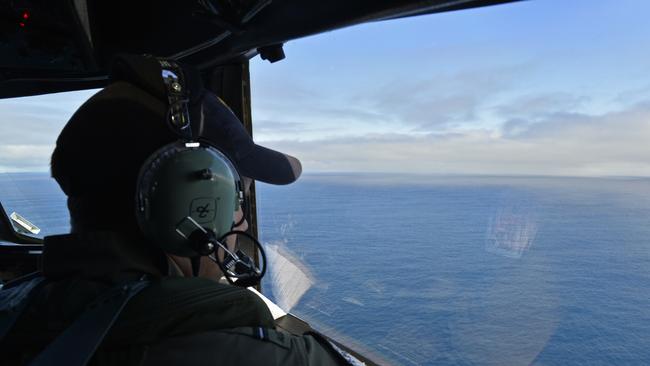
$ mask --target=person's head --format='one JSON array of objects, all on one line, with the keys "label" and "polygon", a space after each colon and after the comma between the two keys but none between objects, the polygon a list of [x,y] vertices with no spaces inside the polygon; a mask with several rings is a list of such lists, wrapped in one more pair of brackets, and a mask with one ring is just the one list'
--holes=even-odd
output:
[{"label": "person's head", "polygon": [[[73,231],[113,230],[141,235],[143,231],[136,212],[139,179],[142,180],[143,172],[164,160],[173,173],[197,162],[196,154],[186,163],[174,163],[181,155],[173,155],[167,162],[165,153],[160,154],[160,149],[180,140],[169,124],[169,101],[159,62],[154,58],[128,56],[118,59],[113,69],[110,84],[83,104],[66,125],[57,140],[51,163],[52,174],[67,196]],[[244,176],[274,184],[287,184],[297,179],[301,170],[298,159],[255,145],[236,117],[224,103],[213,94],[203,89],[196,71],[184,67],[185,79],[188,83],[191,129],[197,141],[215,147],[218,154],[231,161]],[[187,176],[171,178],[172,184],[183,185]],[[155,181],[148,189],[159,189]],[[236,204],[230,214],[236,214]],[[173,195],[168,187],[167,195]],[[199,169],[197,164],[190,169]]]}]

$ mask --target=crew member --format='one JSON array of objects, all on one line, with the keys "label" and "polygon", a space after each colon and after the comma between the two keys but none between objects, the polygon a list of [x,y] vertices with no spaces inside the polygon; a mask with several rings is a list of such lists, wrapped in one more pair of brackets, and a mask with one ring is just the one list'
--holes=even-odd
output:
[{"label": "crew member", "polygon": [[[90,351],[91,365],[338,365],[347,363],[329,342],[316,334],[296,336],[276,330],[273,317],[262,299],[247,289],[217,282],[199,276],[214,277],[216,273],[206,260],[189,253],[202,252],[195,247],[183,247],[202,226],[219,233],[245,223],[233,214],[241,209],[238,195],[228,193],[237,174],[273,184],[287,184],[296,180],[302,171],[297,159],[255,144],[230,109],[213,94],[202,87],[198,73],[190,68],[174,69],[168,62],[149,57],[124,56],[117,59],[112,71],[110,84],[92,97],[79,108],[59,134],[51,162],[51,173],[67,196],[71,220],[71,234],[45,237],[41,282],[30,280],[2,290],[0,294],[13,289],[14,303],[25,303],[17,319],[11,320],[11,311],[0,312],[0,324],[16,321],[0,343],[2,364],[74,364],[103,326],[107,328],[98,349]],[[149,201],[184,199],[186,183],[197,179],[216,184],[205,189],[218,191],[217,197],[191,197],[186,220],[178,221]],[[183,163],[184,152],[196,149],[178,138],[187,133],[202,149],[198,158]],[[182,170],[207,156],[212,168],[202,170],[199,178]],[[115,320],[110,318],[112,304],[122,297],[130,298]],[[206,224],[198,224],[199,216],[193,216],[195,203],[201,218],[206,218]],[[171,189],[163,187],[164,179],[176,182]],[[172,228],[158,223],[172,220]],[[230,163],[237,167],[233,172],[228,167]]]}]

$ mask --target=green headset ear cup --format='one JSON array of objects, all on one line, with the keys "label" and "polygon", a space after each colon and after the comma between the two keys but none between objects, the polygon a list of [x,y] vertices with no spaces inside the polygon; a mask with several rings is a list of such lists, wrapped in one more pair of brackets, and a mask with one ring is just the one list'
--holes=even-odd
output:
[{"label": "green headset ear cup", "polygon": [[140,229],[147,239],[159,246],[167,253],[182,256],[191,257],[199,255],[191,246],[187,237],[189,233],[180,230],[181,225],[187,222],[188,217],[205,229],[213,231],[217,238],[230,230],[239,194],[239,176],[227,157],[215,148],[204,145],[194,146],[180,141],[165,146],[153,153],[142,166],[138,180],[136,194],[136,214]]}]

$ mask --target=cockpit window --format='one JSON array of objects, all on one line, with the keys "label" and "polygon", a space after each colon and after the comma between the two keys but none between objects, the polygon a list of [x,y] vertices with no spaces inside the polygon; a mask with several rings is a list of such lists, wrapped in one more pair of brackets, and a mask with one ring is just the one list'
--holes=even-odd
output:
[{"label": "cockpit window", "polygon": [[15,230],[21,234],[41,238],[48,235],[69,233],[69,217],[64,194],[50,176],[49,169],[50,158],[58,134],[72,114],[94,91],[80,91],[31,97],[0,100],[0,115],[2,130],[0,137],[0,201]]},{"label": "cockpit window", "polygon": [[[638,1],[595,2],[550,0],[529,2],[367,24],[291,42],[285,46],[286,60],[272,64],[252,59],[251,76],[255,141],[301,158],[305,174],[289,186],[256,185],[260,238],[268,252],[269,268],[262,290],[282,308],[308,321],[314,328],[384,364],[418,365],[509,364],[650,364],[650,298],[647,294],[650,284],[650,163],[647,144],[650,139],[650,54],[644,46],[650,35],[647,19],[650,3]],[[92,91],[0,101],[0,199],[8,215],[15,213],[41,230],[38,236],[67,232],[68,220],[64,197],[48,174],[49,157],[61,126]]]},{"label": "cockpit window", "polygon": [[263,243],[274,250],[265,287],[266,293],[325,332],[368,351],[379,360],[402,365],[517,364],[642,364],[650,361],[648,316],[650,279],[650,163],[647,144],[650,139],[650,78],[647,72],[650,54],[642,47],[650,33],[644,14],[650,5],[641,2],[535,1],[365,25],[287,43],[287,59],[274,65],[256,61],[252,67],[254,133],[259,142],[302,158],[305,173],[297,183],[286,187],[258,186],[258,206]]}]

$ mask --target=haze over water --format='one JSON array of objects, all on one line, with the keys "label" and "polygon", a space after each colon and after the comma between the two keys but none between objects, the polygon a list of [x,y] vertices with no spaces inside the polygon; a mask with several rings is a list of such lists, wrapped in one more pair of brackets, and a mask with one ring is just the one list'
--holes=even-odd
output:
[{"label": "haze over water", "polygon": [[[389,363],[408,365],[565,365],[631,365],[650,364],[650,272],[650,180],[629,178],[584,178],[444,177],[331,174],[305,176],[291,186],[258,185],[258,208],[261,238],[267,247],[276,246],[293,255],[313,283],[291,311],[343,341],[361,345]],[[64,197],[46,174],[1,174],[0,179],[0,199],[10,214],[13,209],[40,226],[46,236],[69,229]],[[281,302],[283,294],[270,281],[281,269],[272,267],[264,287],[265,293]]]}]

